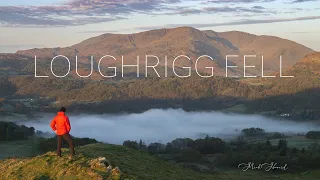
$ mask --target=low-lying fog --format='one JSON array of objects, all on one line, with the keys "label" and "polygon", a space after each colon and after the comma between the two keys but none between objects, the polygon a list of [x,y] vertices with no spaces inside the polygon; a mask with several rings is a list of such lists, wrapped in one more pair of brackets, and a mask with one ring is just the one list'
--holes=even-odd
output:
[{"label": "low-lying fog", "polygon": [[[242,129],[253,127],[259,127],[264,129],[268,132],[299,133],[304,133],[314,129],[315,125],[308,123],[300,123],[288,121],[272,119],[258,115],[250,115],[228,114],[217,112],[186,112],[180,109],[176,110],[172,109],[166,110],[158,109],[154,109],[140,114],[102,115],[69,115],[72,128],[71,135],[78,137],[88,137],[97,139],[97,140],[114,144],[121,144],[126,140],[137,140],[142,139],[147,143],[156,142],[160,142],[164,143],[169,142],[177,138],[182,138],[186,137],[195,139],[201,137],[207,134],[211,136],[223,138],[228,138],[239,135]],[[33,126],[36,130],[40,130],[46,132],[53,132],[49,126],[51,120],[55,114],[45,114],[43,117],[37,120],[20,123],[29,126]]]}]

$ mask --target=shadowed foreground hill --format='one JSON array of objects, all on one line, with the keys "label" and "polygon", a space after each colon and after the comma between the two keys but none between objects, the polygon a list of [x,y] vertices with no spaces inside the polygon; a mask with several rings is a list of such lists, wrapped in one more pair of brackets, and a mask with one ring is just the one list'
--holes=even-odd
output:
[{"label": "shadowed foreground hill", "polygon": [[[294,175],[290,174],[275,174],[271,172],[265,173],[255,170],[244,172],[239,170],[233,171],[227,171],[222,173],[218,172],[214,174],[207,174],[196,172],[192,170],[183,168],[174,164],[160,160],[143,152],[130,149],[120,146],[101,144],[93,144],[77,148],[78,155],[74,159],[70,160],[66,157],[69,150],[64,150],[63,158],[59,158],[52,152],[43,155],[28,159],[8,159],[0,162],[0,179],[74,179],[127,179],[148,180],[152,179],[165,180],[196,180],[200,179],[207,180],[218,179],[225,180],[243,180],[258,179],[281,179],[286,180],[293,179],[297,180],[301,179],[308,180],[320,179],[320,172],[312,172]],[[100,169],[90,167],[88,163],[91,160],[98,157],[105,157],[113,167],[119,166],[121,172],[117,174],[112,173],[108,174]]]}]

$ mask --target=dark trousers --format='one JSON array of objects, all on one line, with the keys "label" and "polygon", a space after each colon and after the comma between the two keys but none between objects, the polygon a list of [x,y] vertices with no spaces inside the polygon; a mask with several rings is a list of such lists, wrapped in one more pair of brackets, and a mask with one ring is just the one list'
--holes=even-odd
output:
[{"label": "dark trousers", "polygon": [[72,136],[71,138],[70,134],[66,133],[68,134],[60,135],[58,135],[57,138],[57,155],[61,157],[62,139],[63,141],[63,139],[66,140],[68,142],[71,154],[71,155],[75,155],[74,144],[73,146]]}]

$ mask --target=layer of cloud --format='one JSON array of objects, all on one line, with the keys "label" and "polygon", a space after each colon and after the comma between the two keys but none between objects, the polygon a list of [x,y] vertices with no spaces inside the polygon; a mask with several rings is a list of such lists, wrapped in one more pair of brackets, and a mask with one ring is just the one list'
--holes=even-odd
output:
[{"label": "layer of cloud", "polygon": [[[278,0],[208,0],[204,3],[208,3],[223,4],[235,4],[252,3],[267,3],[276,1]],[[311,2],[320,1],[318,0],[288,0],[283,2],[288,3],[298,3]]]},{"label": "layer of cloud", "polygon": [[166,13],[169,15],[181,15],[200,14],[206,14],[223,13],[242,14],[246,13],[259,14],[269,14],[276,13],[275,11],[271,10],[269,10],[261,6],[245,7],[232,7],[228,6],[220,7],[208,7],[210,6],[199,9],[201,8],[195,9],[197,8],[186,8],[188,7],[180,8],[174,12]]},{"label": "layer of cloud", "polygon": [[126,18],[129,15],[133,13],[150,13],[154,11],[163,11],[168,9],[167,4],[174,4],[180,2],[180,0],[105,0],[73,0],[65,3],[65,4],[53,6],[0,6],[0,24],[10,26],[71,26],[113,21]]},{"label": "layer of cloud", "polygon": [[101,34],[112,33],[116,33],[120,32],[115,30],[113,31],[107,30],[109,31],[103,30],[90,30],[86,31],[81,31],[76,33],[81,33],[96,34]]},{"label": "layer of cloud", "polygon": [[[207,135],[223,138],[233,138],[239,135],[242,129],[252,127],[259,127],[264,129],[268,132],[281,132],[290,134],[295,133],[305,133],[314,129],[314,124],[308,123],[301,123],[267,118],[259,115],[249,115],[227,114],[216,112],[186,112],[182,110],[177,110],[169,109],[167,110],[155,109],[139,114],[111,115],[70,115],[71,126],[72,126],[71,135],[78,137],[87,137],[94,138],[100,141],[116,144],[121,144],[126,140],[137,140],[141,139],[148,143],[157,142],[161,141],[163,143],[169,142],[177,138],[191,138],[195,139]],[[37,120],[19,122],[22,124],[35,127],[35,129],[47,132],[52,132],[49,125],[50,121],[54,115],[47,115]]]},{"label": "layer of cloud", "polygon": [[[194,5],[190,7],[183,6],[186,0],[67,0],[65,3],[57,5],[45,6],[0,6],[0,25],[5,26],[45,27],[58,26],[73,26],[115,21],[130,18],[134,14],[163,15],[180,15],[201,14],[224,13],[228,13],[233,16],[240,16],[244,17],[248,16],[261,15],[278,14],[275,10],[266,9],[261,5],[252,4],[251,8],[247,6],[242,6],[239,4],[258,3],[266,3],[278,0],[197,0],[193,1]],[[317,0],[287,0],[286,3],[299,3]],[[220,4],[227,4],[221,8]]]},{"label": "layer of cloud", "polygon": [[298,3],[311,2],[320,1],[318,0],[294,0],[290,3]]},{"label": "layer of cloud", "polygon": [[320,19],[320,16],[304,16],[306,17],[288,18],[268,19],[246,19],[237,21],[229,22],[216,23],[212,23],[186,24],[169,24],[161,26],[150,26],[138,27],[137,30],[146,30],[164,28],[171,28],[185,26],[191,26],[197,28],[201,28],[214,27],[221,26],[240,25],[244,25],[263,24],[273,23],[284,22],[300,21],[309,20],[313,20]]},{"label": "layer of cloud", "polygon": [[207,0],[206,3],[217,3],[221,4],[230,3],[235,3],[239,4],[246,3],[259,3],[268,2],[277,1],[275,0]]}]

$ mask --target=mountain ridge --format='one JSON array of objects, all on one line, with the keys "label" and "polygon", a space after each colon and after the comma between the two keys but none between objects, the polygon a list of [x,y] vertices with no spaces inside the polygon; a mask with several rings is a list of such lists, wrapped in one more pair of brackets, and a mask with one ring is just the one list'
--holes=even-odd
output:
[{"label": "mountain ridge", "polygon": [[[131,64],[136,63],[137,55],[143,56],[147,54],[159,57],[160,61],[159,66],[164,66],[164,55],[168,56],[168,64],[172,65],[174,58],[180,55],[185,55],[191,58],[191,63],[186,60],[180,60],[176,62],[175,66],[180,67],[191,66],[195,69],[194,65],[198,57],[205,55],[212,57],[217,63],[213,63],[210,59],[203,59],[199,62],[198,70],[208,73],[212,73],[207,67],[213,67],[216,75],[223,75],[225,71],[225,59],[226,55],[239,55],[239,59],[230,60],[230,64],[235,64],[239,67],[236,73],[243,72],[243,67],[242,56],[248,54],[257,56],[256,60],[251,59],[250,64],[254,65],[258,68],[250,68],[251,73],[257,73],[261,71],[261,63],[260,56],[264,54],[265,64],[265,71],[274,72],[279,69],[279,58],[281,54],[284,60],[283,67],[286,68],[292,67],[295,63],[306,55],[315,51],[295,42],[273,36],[259,36],[248,33],[236,31],[222,32],[217,32],[209,30],[202,31],[191,27],[179,27],[170,29],[159,29],[130,34],[114,34],[108,33],[93,37],[71,46],[63,48],[56,48],[34,49],[17,51],[17,54],[33,57],[36,55],[40,59],[51,59],[56,55],[64,55],[73,59],[78,55],[81,63],[88,63],[87,57],[94,54],[96,62],[103,56],[107,54],[114,56],[118,62],[109,59],[102,62],[103,65],[119,64],[119,61],[123,55],[127,64]],[[142,65],[146,62],[140,62]]]}]

